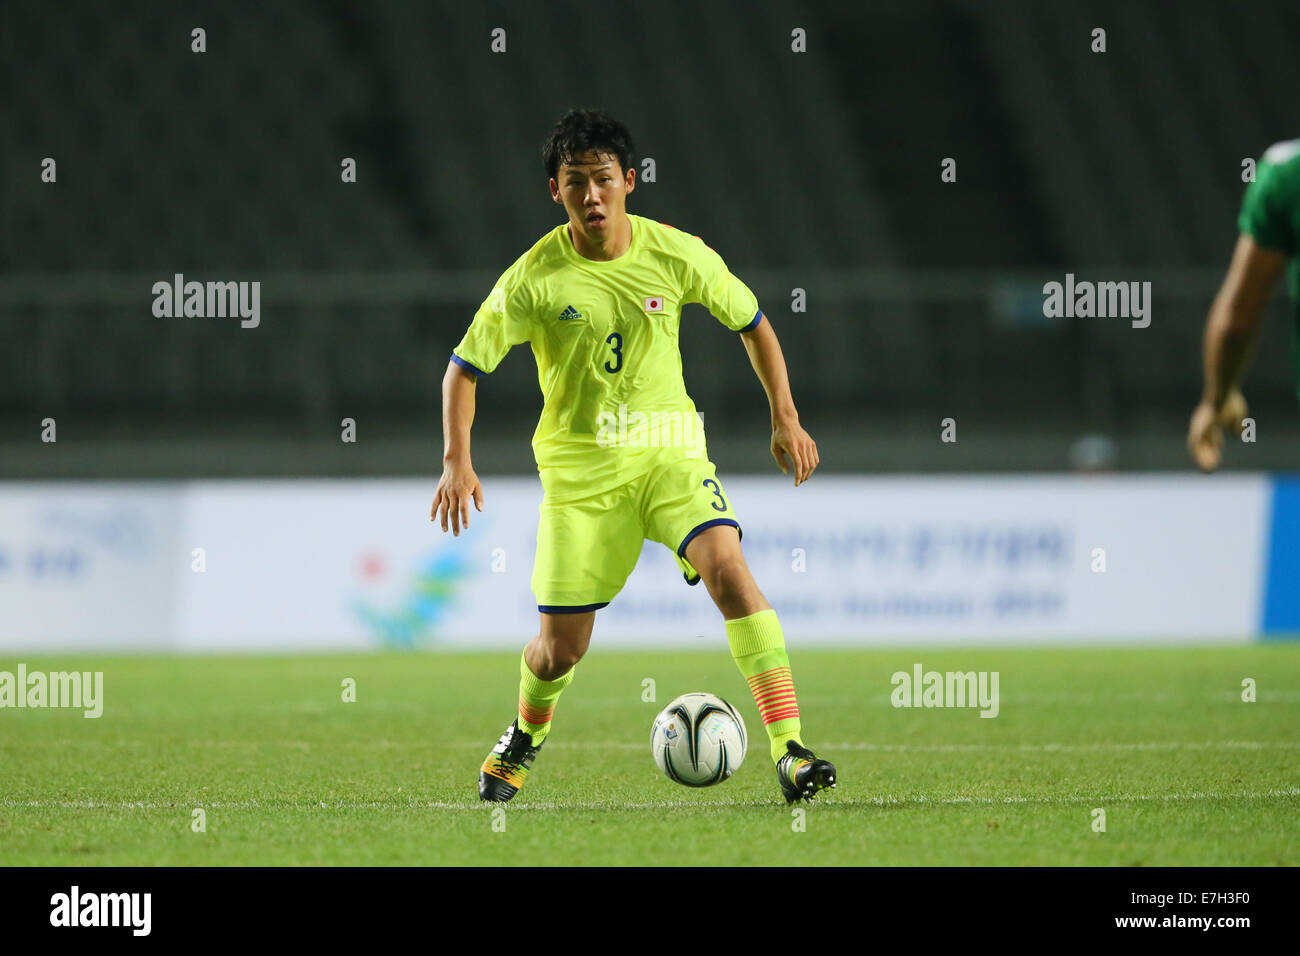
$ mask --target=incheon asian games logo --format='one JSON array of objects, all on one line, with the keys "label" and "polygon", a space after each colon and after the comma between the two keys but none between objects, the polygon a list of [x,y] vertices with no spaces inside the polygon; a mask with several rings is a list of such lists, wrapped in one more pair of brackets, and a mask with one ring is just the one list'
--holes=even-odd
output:
[{"label": "incheon asian games logo", "polygon": [[[467,556],[460,548],[439,551],[419,561],[412,577],[401,585],[395,600],[384,602],[389,609],[378,607],[376,602],[357,597],[352,604],[353,613],[369,633],[382,645],[392,648],[413,648],[433,641],[437,636],[438,627],[454,600],[460,583],[468,574]],[[359,574],[368,589],[379,584],[389,575],[386,560],[379,554],[364,554],[360,560]]]}]

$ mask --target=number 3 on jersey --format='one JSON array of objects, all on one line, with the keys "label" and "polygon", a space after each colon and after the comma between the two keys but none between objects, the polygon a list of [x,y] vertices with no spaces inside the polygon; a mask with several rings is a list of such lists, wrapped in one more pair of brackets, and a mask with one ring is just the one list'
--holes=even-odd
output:
[{"label": "number 3 on jersey", "polygon": [[607,372],[616,373],[621,370],[623,363],[623,358],[622,349],[623,341],[621,336],[618,332],[613,332],[606,338],[605,342],[611,346],[613,357],[613,365],[608,361],[605,362],[604,367]]}]

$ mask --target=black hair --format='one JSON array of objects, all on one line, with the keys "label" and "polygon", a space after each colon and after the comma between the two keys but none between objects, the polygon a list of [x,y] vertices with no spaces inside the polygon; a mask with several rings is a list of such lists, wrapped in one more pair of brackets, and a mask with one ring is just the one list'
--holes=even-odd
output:
[{"label": "black hair", "polygon": [[630,168],[634,146],[630,133],[624,125],[603,111],[597,110],[570,109],[552,128],[542,146],[542,159],[549,178],[556,178],[560,165],[573,162],[576,157],[591,151],[616,156],[624,174]]}]

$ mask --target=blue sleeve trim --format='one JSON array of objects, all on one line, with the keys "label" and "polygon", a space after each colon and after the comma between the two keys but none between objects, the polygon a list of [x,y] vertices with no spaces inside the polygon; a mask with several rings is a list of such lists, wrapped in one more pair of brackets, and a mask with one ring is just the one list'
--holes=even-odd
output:
[{"label": "blue sleeve trim", "polygon": [[756,313],[753,319],[748,325],[737,331],[742,332],[747,332],[753,329],[759,324],[763,317],[763,314],[760,308]]},{"label": "blue sleeve trim", "polygon": [[603,602],[599,603],[579,606],[550,606],[538,605],[539,612],[553,614],[566,614],[583,613],[601,609],[608,606],[609,602]]},{"label": "blue sleeve trim", "polygon": [[704,522],[691,530],[685,537],[677,550],[677,555],[685,559],[685,549],[692,539],[700,533],[714,526],[727,525],[735,527],[743,539],[743,533],[738,522],[734,519],[728,518],[719,518]]},{"label": "blue sleeve trim", "polygon": [[451,361],[470,372],[480,376],[483,376],[488,374],[460,357],[453,353],[451,357]]}]

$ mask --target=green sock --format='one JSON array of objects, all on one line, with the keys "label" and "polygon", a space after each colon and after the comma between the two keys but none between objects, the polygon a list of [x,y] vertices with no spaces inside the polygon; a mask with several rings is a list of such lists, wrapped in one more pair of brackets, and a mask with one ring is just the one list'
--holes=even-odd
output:
[{"label": "green sock", "polygon": [[549,732],[555,705],[561,693],[573,679],[575,668],[571,668],[567,673],[551,681],[541,680],[527,667],[526,654],[521,656],[521,677],[518,704],[518,727],[532,737],[533,745],[539,745]]},{"label": "green sock", "polygon": [[774,762],[786,753],[786,742],[792,739],[802,747],[798,707],[782,630],[775,610],[769,609],[726,622],[726,631],[733,658],[749,685],[769,737]]}]

